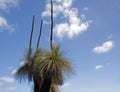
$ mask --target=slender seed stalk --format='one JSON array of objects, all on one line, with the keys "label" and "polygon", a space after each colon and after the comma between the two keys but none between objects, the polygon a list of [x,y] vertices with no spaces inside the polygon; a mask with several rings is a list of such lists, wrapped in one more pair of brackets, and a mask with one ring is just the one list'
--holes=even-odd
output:
[{"label": "slender seed stalk", "polygon": [[29,46],[27,57],[27,60],[30,61],[31,59],[32,49],[32,45],[31,47],[32,43],[32,39],[34,28],[35,15],[33,15],[32,24],[32,26],[30,35]]},{"label": "slender seed stalk", "polygon": [[30,51],[31,49],[32,39],[34,28],[35,15],[33,15],[32,26],[30,37],[29,48]]},{"label": "slender seed stalk", "polygon": [[37,43],[37,50],[39,46],[39,45],[42,32],[42,27],[43,21],[41,20],[40,28],[39,35]]},{"label": "slender seed stalk", "polygon": [[51,1],[51,28],[50,41],[50,45],[52,51],[52,47],[53,35],[53,4],[52,0]]}]

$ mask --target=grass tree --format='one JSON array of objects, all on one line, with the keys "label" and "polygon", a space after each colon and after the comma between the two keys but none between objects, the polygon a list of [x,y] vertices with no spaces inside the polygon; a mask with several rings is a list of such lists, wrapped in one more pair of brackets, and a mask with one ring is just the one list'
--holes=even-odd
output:
[{"label": "grass tree", "polygon": [[27,52],[26,59],[26,61],[24,65],[20,67],[16,73],[16,77],[21,81],[23,79],[28,79],[28,81],[33,81],[34,85],[34,92],[58,92],[59,90],[59,85],[62,85],[64,82],[64,76],[67,74],[71,74],[73,73],[73,69],[72,65],[66,57],[65,59],[65,57],[60,50],[60,46],[53,43],[53,5],[52,0],[51,1],[51,23],[50,40],[50,51],[43,51],[40,47],[39,49],[39,44],[41,36],[42,30],[42,22],[41,20],[40,30],[37,43],[36,50],[34,54],[31,53],[33,52],[32,49],[31,45],[32,43],[32,39],[34,28],[35,15],[34,17],[33,15],[32,28],[30,36],[29,48]]}]

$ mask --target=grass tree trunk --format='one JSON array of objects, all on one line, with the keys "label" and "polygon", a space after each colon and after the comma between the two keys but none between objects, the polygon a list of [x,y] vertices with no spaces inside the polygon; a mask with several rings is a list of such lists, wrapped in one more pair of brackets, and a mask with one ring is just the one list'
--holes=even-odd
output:
[{"label": "grass tree trunk", "polygon": [[34,83],[34,92],[41,92],[39,90],[40,88],[38,80],[34,77],[33,79]]},{"label": "grass tree trunk", "polygon": [[39,92],[50,92],[51,84],[51,82],[52,84],[51,79],[47,78],[44,78],[44,80],[42,84],[41,89]]}]

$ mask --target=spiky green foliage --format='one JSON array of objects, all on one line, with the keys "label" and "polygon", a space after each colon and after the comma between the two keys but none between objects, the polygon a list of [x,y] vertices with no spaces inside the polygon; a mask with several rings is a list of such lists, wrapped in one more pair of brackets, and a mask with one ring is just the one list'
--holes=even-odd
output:
[{"label": "spiky green foliage", "polygon": [[28,81],[32,81],[32,75],[29,68],[29,64],[27,63],[26,63],[18,69],[15,75],[16,79],[20,81],[21,82],[23,80],[28,79]]},{"label": "spiky green foliage", "polygon": [[21,81],[21,80],[28,79],[28,81],[32,81],[33,77],[34,74],[35,76],[36,72],[35,70],[37,70],[33,68],[35,68],[35,63],[36,65],[35,61],[37,60],[38,61],[39,59],[39,62],[42,58],[42,53],[43,53],[41,49],[38,49],[34,55],[34,56],[29,58],[29,59],[30,60],[26,59],[27,60],[23,66],[20,66],[20,67],[17,71],[15,75],[17,79]]},{"label": "spiky green foliage", "polygon": [[55,45],[53,45],[51,52],[47,52],[44,56],[42,60],[37,64],[36,69],[39,70],[39,73],[42,77],[43,75],[43,78],[49,77],[50,80],[51,78],[52,83],[59,85],[62,85],[63,84],[64,74],[69,74],[73,73],[73,68],[71,64],[68,59],[65,58],[60,51],[60,47]]},{"label": "spiky green foliage", "polygon": [[36,62],[40,62],[43,57],[44,57],[44,53],[45,53],[43,49],[39,48],[38,48],[35,53],[34,56],[34,61]]},{"label": "spiky green foliage", "polygon": [[[24,65],[19,68],[15,75],[18,81],[19,79],[20,83],[22,80],[26,80],[26,78],[29,82],[34,81],[35,85],[38,84],[39,85],[39,89],[40,88],[44,79],[45,78],[41,75],[40,74],[38,70],[41,69],[39,68],[43,66],[39,66],[39,64],[44,58],[45,53],[42,49],[38,48],[40,49],[37,49],[36,53],[35,51],[33,58],[32,56],[30,60],[33,60],[31,61],[26,61]],[[58,92],[59,90],[58,89],[58,85],[56,85],[52,83],[50,90],[52,90],[49,92]],[[36,67],[37,66],[39,67]]]}]

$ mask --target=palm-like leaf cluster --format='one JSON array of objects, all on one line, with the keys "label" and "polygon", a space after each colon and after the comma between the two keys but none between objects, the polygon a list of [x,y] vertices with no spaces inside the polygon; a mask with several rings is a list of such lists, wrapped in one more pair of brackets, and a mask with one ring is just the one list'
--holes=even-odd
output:
[{"label": "palm-like leaf cluster", "polygon": [[44,77],[50,76],[48,77],[51,78],[52,82],[56,84],[61,85],[63,84],[64,75],[62,75],[66,73],[68,74],[73,73],[73,69],[71,64],[68,60],[68,59],[65,58],[60,51],[60,47],[58,46],[53,45],[52,49],[53,47],[52,51],[45,53],[45,54],[42,60],[39,62],[38,63],[36,67],[40,75],[42,75]]},{"label": "palm-like leaf cluster", "polygon": [[31,61],[26,61],[26,63],[22,66],[20,67],[16,73],[17,78],[21,81],[23,79],[28,79],[28,81],[32,81],[34,80],[39,83],[40,88],[45,78],[49,78],[50,79],[52,84],[51,85],[51,92],[57,92],[58,90],[58,86],[63,84],[64,80],[64,74],[69,74],[73,73],[73,69],[71,64],[68,59],[66,59],[60,51],[60,47],[55,45],[54,44],[51,51],[48,51],[44,52],[40,49],[37,50],[33,57],[30,58]]},{"label": "palm-like leaf cluster", "polygon": [[21,80],[28,79],[28,80],[30,83],[33,79],[33,75],[34,75],[36,71],[35,72],[36,68],[35,70],[35,63],[36,65],[35,61],[37,60],[38,61],[39,60],[40,62],[42,55],[42,50],[40,49],[38,49],[33,57],[28,57],[30,56],[29,51],[28,51],[26,59],[24,65],[20,66],[20,67],[17,71],[15,75],[17,79],[21,81]]}]

